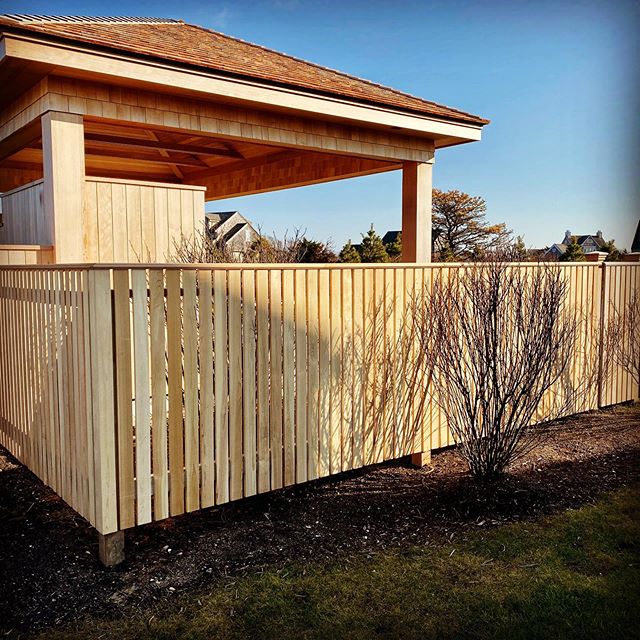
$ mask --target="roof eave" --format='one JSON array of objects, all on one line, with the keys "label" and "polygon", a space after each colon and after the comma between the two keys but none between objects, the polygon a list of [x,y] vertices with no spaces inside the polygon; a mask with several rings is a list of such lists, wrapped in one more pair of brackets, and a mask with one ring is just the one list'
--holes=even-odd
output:
[{"label": "roof eave", "polygon": [[[490,122],[484,118],[472,123],[452,118],[444,118],[378,103],[355,100],[329,92],[321,93],[282,83],[276,83],[237,74],[218,72],[205,67],[171,61],[141,53],[137,54],[48,34],[0,23],[0,36],[4,41],[4,57],[50,64],[73,73],[81,72],[124,84],[128,81],[164,87],[173,92],[194,92],[240,102],[249,102],[263,106],[311,113],[360,122],[368,122],[414,133],[430,134],[444,142],[440,146],[448,146],[479,140],[482,127]],[[326,111],[327,102],[335,106],[333,110]],[[298,99],[292,107],[291,96]]]}]

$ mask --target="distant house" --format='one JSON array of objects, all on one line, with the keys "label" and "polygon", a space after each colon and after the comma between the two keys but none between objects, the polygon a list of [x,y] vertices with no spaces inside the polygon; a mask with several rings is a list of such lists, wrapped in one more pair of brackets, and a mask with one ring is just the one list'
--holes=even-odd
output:
[{"label": "distant house", "polygon": [[230,211],[228,212],[215,212],[205,213],[205,228],[208,235],[213,239],[217,241],[223,241],[228,248],[237,253],[242,253],[260,236],[254,228],[249,220],[244,217],[239,211]]},{"label": "distant house", "polygon": [[383,237],[382,236],[382,241],[385,245],[394,243],[397,241],[398,237],[401,233],[402,232],[398,230],[396,231],[387,231]]},{"label": "distant house", "polygon": [[567,249],[568,245],[575,241],[583,250],[585,254],[594,251],[601,251],[603,247],[607,242],[603,237],[602,231],[598,230],[594,235],[589,234],[585,235],[573,235],[570,230],[566,230],[563,242],[554,244],[546,250],[544,257],[547,258],[559,259],[564,254]]}]

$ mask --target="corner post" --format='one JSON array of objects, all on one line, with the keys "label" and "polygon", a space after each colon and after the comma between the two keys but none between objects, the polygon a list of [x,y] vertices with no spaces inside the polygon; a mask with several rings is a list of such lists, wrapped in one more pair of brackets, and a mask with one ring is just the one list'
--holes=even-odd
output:
[{"label": "corner post", "polygon": [[121,563],[125,558],[124,547],[125,531],[118,531],[110,534],[98,534],[99,554],[99,558],[102,564],[106,567],[112,567]]},{"label": "corner post", "polygon": [[49,227],[50,235],[54,240],[56,263],[78,263],[84,261],[84,194],[85,172],[84,133],[83,119],[82,115],[50,111],[41,117],[42,131],[43,165],[44,184],[43,189],[45,218]]},{"label": "corner post", "polygon": [[91,421],[94,463],[95,515],[92,523],[98,531],[100,560],[108,567],[124,559],[124,532],[119,530],[117,491],[116,425],[112,301],[111,270],[93,267],[88,272],[88,291],[90,330],[90,376],[92,407]]},{"label": "corner post", "polygon": [[[409,263],[430,263],[432,258],[431,244],[432,240],[432,172],[434,157],[428,162],[405,162],[403,166],[402,187],[402,261]],[[423,467],[431,462],[430,438],[427,429],[431,426],[422,424],[414,439],[414,452],[411,457],[411,461],[414,466]]]}]

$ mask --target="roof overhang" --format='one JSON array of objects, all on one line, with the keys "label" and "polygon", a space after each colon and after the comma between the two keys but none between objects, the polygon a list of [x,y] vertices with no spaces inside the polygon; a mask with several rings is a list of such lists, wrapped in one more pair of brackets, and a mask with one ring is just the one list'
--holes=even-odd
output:
[{"label": "roof overhang", "polygon": [[481,126],[443,120],[376,105],[366,105],[340,98],[315,94],[309,91],[280,87],[244,78],[227,77],[201,68],[175,64],[146,57],[129,55],[49,37],[19,32],[3,26],[0,42],[0,84],[16,85],[18,76],[26,73],[43,76],[55,71],[65,76],[95,79],[121,86],[142,87],[168,93],[193,96],[233,104],[240,104],[266,110],[294,113],[312,118],[351,123],[378,129],[390,129],[396,132],[425,137],[433,140],[437,148],[481,140]]}]

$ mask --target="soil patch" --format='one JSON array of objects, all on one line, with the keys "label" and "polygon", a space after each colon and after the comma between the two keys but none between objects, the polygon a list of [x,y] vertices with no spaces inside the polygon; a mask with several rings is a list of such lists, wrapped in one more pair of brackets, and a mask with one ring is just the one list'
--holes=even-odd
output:
[{"label": "soil patch", "polygon": [[127,532],[127,560],[114,570],[105,570],[97,561],[96,531],[0,447],[0,630],[25,630],[66,623],[86,615],[115,617],[215,583],[226,577],[254,573],[292,561],[322,560],[342,556],[366,554],[393,547],[432,544],[462,538],[470,531],[593,503],[602,493],[640,481],[640,405],[584,413],[550,425],[547,442],[523,459],[500,481],[484,485],[473,480],[453,449],[434,453],[432,466],[414,470],[405,459],[149,525]]}]

